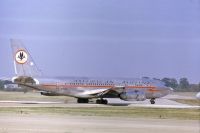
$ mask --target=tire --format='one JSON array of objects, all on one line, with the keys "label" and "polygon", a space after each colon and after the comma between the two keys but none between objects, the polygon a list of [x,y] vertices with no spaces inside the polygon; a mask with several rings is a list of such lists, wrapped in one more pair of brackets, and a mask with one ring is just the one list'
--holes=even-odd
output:
[{"label": "tire", "polygon": [[107,100],[103,100],[103,104],[108,104],[108,101]]},{"label": "tire", "polygon": [[108,101],[103,99],[97,99],[96,102],[96,104],[108,104]]},{"label": "tire", "polygon": [[150,102],[151,104],[155,104],[155,99],[151,99]]}]

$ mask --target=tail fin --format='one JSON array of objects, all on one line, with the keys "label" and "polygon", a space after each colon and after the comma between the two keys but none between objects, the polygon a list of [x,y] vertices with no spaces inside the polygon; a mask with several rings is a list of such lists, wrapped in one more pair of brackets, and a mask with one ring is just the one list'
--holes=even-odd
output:
[{"label": "tail fin", "polygon": [[41,76],[41,73],[37,67],[33,59],[28,51],[20,40],[14,39],[9,40],[11,41],[12,52],[14,61],[15,74],[18,76],[25,76],[30,77]]}]

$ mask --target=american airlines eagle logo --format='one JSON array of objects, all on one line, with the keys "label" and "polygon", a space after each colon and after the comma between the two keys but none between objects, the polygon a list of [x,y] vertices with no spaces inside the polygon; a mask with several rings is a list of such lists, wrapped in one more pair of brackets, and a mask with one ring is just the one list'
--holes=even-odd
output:
[{"label": "american airlines eagle logo", "polygon": [[23,50],[19,50],[16,54],[15,59],[17,63],[22,64],[26,63],[28,58],[28,57],[27,53]]}]

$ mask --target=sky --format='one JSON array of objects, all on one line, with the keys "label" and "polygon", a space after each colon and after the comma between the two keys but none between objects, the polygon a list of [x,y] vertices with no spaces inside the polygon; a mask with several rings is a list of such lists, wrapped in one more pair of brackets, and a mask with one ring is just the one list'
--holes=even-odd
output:
[{"label": "sky", "polygon": [[166,77],[175,78],[187,77],[191,83],[200,83],[200,4],[199,0],[0,0],[0,7],[0,77],[8,77],[14,75],[14,71],[12,55],[10,45],[10,38],[21,39],[33,57],[37,65],[42,71],[45,76],[77,76],[100,77],[129,77],[138,78],[146,76],[154,78],[162,78]]}]

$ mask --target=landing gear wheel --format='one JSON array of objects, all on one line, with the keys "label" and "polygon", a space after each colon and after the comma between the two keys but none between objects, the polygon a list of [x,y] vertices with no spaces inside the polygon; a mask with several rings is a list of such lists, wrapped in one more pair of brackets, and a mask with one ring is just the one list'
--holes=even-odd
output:
[{"label": "landing gear wheel", "polygon": [[108,101],[107,100],[103,100],[102,103],[104,104],[108,104]]},{"label": "landing gear wheel", "polygon": [[108,104],[108,101],[104,99],[97,99],[96,102],[98,104]]},{"label": "landing gear wheel", "polygon": [[155,98],[154,98],[150,100],[151,105],[152,104],[155,104]]},{"label": "landing gear wheel", "polygon": [[78,98],[77,101],[77,103],[88,103],[90,101],[88,99],[80,98]]}]

